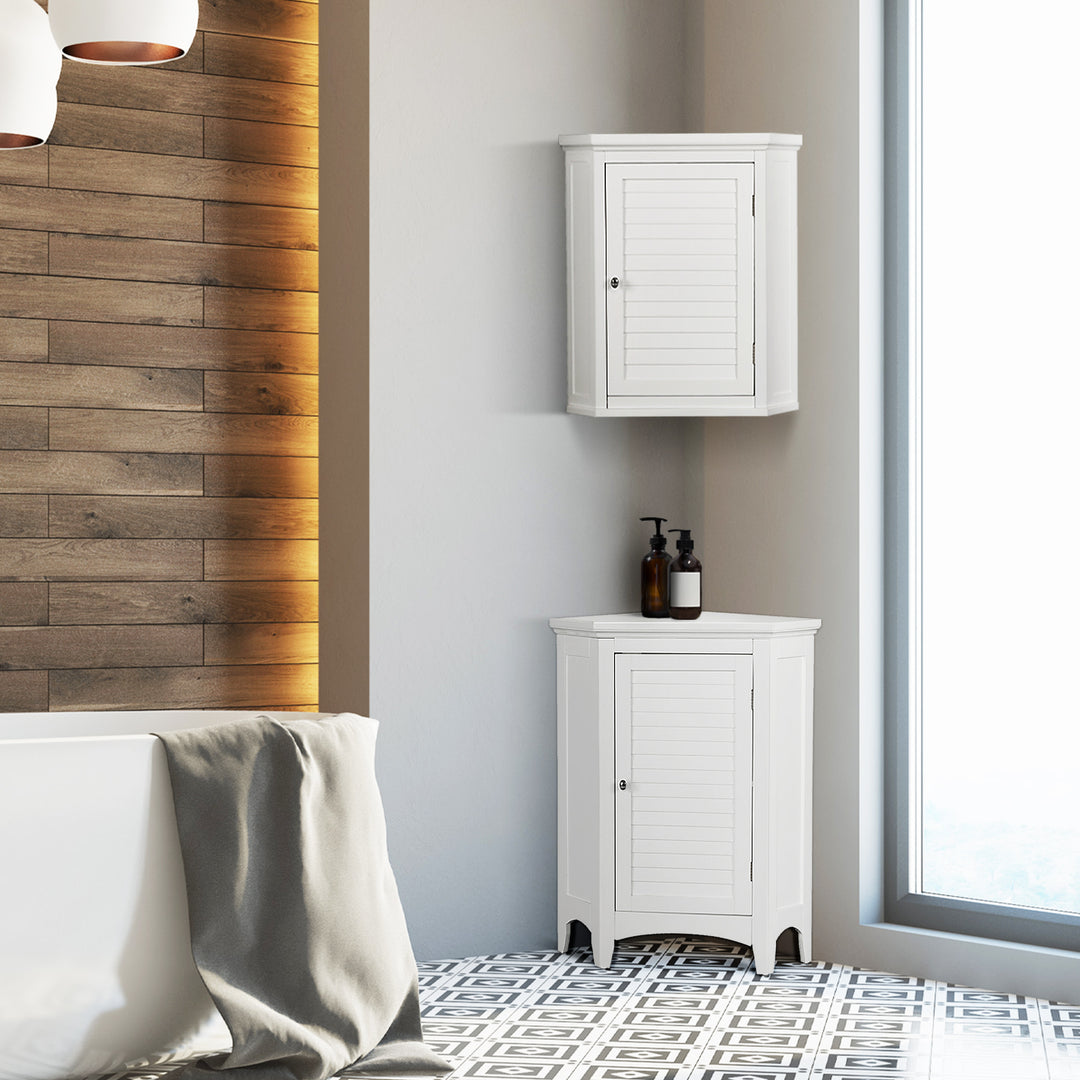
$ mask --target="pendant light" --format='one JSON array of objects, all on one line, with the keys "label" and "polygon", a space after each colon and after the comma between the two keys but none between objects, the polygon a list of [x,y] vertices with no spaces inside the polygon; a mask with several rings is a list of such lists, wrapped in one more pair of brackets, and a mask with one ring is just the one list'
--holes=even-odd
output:
[{"label": "pendant light", "polygon": [[61,57],[50,33],[47,15],[33,0],[0,0],[0,148],[21,148],[39,145],[47,139],[54,123],[57,106],[56,84],[60,73]]},{"label": "pendant light", "polygon": [[192,43],[198,24],[198,0],[49,0],[49,17],[54,39],[65,57],[92,63],[119,65],[153,64],[176,59],[185,55]]}]

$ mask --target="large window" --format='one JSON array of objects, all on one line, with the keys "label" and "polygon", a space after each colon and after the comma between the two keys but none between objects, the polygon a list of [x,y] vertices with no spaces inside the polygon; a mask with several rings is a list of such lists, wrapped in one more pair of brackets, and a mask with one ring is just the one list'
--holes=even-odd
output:
[{"label": "large window", "polygon": [[888,918],[908,924],[1080,951],[1080,369],[1080,205],[1072,131],[1080,84],[1074,44],[1080,37],[1080,6],[1069,0],[1032,0],[1022,5],[994,0],[913,0],[890,6],[889,303],[889,486],[890,704],[894,754]]}]

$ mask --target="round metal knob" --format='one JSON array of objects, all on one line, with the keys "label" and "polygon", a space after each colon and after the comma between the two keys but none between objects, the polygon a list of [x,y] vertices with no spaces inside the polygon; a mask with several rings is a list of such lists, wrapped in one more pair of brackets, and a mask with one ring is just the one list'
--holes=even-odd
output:
[{"label": "round metal knob", "polygon": [[617,276],[613,276],[610,280],[610,285],[612,289],[617,289],[620,285],[620,280]]},{"label": "round metal knob", "polygon": [[625,791],[627,788],[627,781],[623,779],[624,780],[619,780],[618,785],[620,790]]}]

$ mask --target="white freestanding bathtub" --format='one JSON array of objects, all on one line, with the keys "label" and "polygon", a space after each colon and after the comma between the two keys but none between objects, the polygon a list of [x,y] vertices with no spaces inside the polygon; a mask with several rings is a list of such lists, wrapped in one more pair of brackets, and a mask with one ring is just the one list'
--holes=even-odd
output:
[{"label": "white freestanding bathtub", "polygon": [[191,956],[187,904],[177,831],[164,749],[149,732],[201,727],[260,714],[252,712],[162,710],[153,712],[0,714],[0,1080],[79,1080],[164,1054],[195,1036],[200,1049],[229,1049],[229,1036],[198,974]]}]

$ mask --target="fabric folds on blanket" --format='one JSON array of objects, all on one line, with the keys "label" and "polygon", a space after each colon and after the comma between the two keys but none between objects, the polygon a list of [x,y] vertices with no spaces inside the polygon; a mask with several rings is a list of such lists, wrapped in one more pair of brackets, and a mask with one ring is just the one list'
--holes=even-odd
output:
[{"label": "fabric folds on blanket", "polygon": [[351,714],[281,721],[265,716],[210,727],[158,734],[167,754],[189,902],[192,949],[197,968],[233,1037],[233,1050],[181,1068],[174,1080],[216,1077],[223,1080],[324,1080],[356,1062],[372,1076],[435,1075],[449,1071],[449,1065],[423,1045],[416,966],[386,848],[384,816],[374,774],[375,721]]}]

